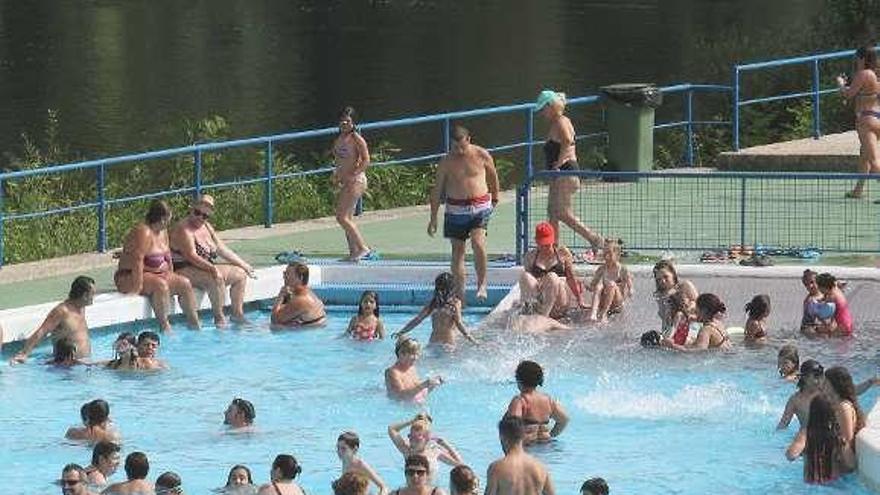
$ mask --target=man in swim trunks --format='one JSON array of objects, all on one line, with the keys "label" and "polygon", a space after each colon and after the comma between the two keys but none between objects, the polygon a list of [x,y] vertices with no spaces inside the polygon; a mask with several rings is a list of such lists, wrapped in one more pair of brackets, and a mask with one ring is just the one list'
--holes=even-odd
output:
[{"label": "man in swim trunks", "polygon": [[458,293],[463,301],[466,275],[465,267],[466,241],[470,236],[477,279],[477,299],[487,298],[486,276],[487,262],[485,239],[487,225],[492,212],[499,199],[499,182],[493,159],[486,149],[472,144],[469,131],[461,126],[455,126],[452,132],[450,152],[438,163],[436,180],[430,199],[431,212],[427,232],[433,237],[437,229],[437,217],[441,198],[446,197],[444,221],[444,237],[449,238],[452,246],[451,270],[454,276]]},{"label": "man in swim trunks", "polygon": [[15,355],[10,362],[12,364],[25,362],[31,352],[46,335],[50,334],[54,342],[66,338],[76,346],[76,358],[87,357],[90,353],[90,343],[87,325],[84,312],[85,307],[92,304],[95,292],[95,282],[92,278],[85,276],[78,276],[72,283],[67,299],[56,306],[52,309],[41,324],[26,341],[22,350]]},{"label": "man in swim trunks", "polygon": [[309,276],[309,267],[302,262],[295,262],[288,265],[284,273],[284,285],[281,289],[272,307],[271,320],[272,324],[297,327],[306,326],[316,326],[323,325],[326,321],[326,314],[323,303],[308,286]]},{"label": "man in swim trunks", "polygon": [[555,495],[555,490],[548,470],[537,460],[525,452],[523,445],[525,430],[522,419],[518,417],[506,416],[498,425],[500,439],[504,453],[504,457],[492,463],[488,468],[485,495]]}]

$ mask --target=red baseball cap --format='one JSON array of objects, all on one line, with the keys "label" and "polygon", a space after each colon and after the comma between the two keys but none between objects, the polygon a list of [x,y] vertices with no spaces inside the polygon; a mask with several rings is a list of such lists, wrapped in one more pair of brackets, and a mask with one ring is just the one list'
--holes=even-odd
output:
[{"label": "red baseball cap", "polygon": [[548,222],[541,222],[536,225],[535,232],[535,241],[538,246],[551,245],[556,242],[556,237],[554,227]]}]

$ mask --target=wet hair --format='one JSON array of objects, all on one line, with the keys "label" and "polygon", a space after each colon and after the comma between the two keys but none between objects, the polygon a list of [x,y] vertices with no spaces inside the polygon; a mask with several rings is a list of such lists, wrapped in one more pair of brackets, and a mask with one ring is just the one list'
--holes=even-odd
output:
[{"label": "wet hair", "polygon": [[304,285],[308,285],[309,279],[309,269],[307,265],[301,262],[293,262],[288,265],[289,268],[292,268],[294,273],[297,277]]},{"label": "wet hair", "polygon": [[350,448],[355,451],[359,449],[360,443],[359,436],[355,433],[350,431],[346,431],[339,435],[336,442],[342,442]]},{"label": "wet hair", "polygon": [[69,299],[79,299],[91,290],[95,286],[95,281],[93,278],[86,276],[78,276],[72,281],[68,296]]},{"label": "wet hair", "polygon": [[726,312],[726,307],[722,301],[715,294],[709,293],[704,293],[699,295],[696,301],[697,308],[702,310],[707,315],[711,318],[714,318],[715,316]]},{"label": "wet hair", "polygon": [[786,344],[780,348],[777,358],[779,361],[780,359],[794,363],[796,369],[800,366],[798,350],[796,346],[790,344]]},{"label": "wet hair", "polygon": [[457,124],[452,127],[451,134],[452,139],[456,141],[466,138],[471,136],[470,130],[463,126],[458,124]]},{"label": "wet hair", "polygon": [[77,346],[68,338],[63,338],[53,342],[53,363],[62,363],[76,359]]},{"label": "wet hair", "polygon": [[244,470],[247,476],[247,480],[248,484],[253,484],[253,479],[251,471],[248,467],[244,465],[238,464],[231,468],[227,477],[227,482],[226,486],[230,486],[231,482],[232,474],[237,470]]},{"label": "wet hair", "polygon": [[544,379],[543,369],[539,364],[533,361],[524,360],[519,363],[516,369],[515,375],[517,383],[530,388],[534,388],[543,385]]},{"label": "wet hair", "polygon": [[454,488],[457,493],[468,494],[478,494],[479,481],[475,473],[468,465],[460,464],[453,468],[450,472],[450,485]]},{"label": "wet hair", "polygon": [[166,493],[178,493],[181,487],[182,481],[179,475],[174,472],[168,471],[163,473],[156,479],[155,484],[158,493],[162,489]]},{"label": "wet hair", "polygon": [[169,206],[165,201],[156,199],[152,201],[145,216],[145,223],[149,225],[157,223],[170,216],[172,212]]},{"label": "wet hair", "polygon": [[420,344],[414,338],[410,338],[399,339],[395,346],[395,354],[398,358],[403,352],[417,352],[420,348]]},{"label": "wet hair", "polygon": [[852,405],[856,413],[856,417],[855,434],[865,426],[865,421],[864,414],[859,404],[853,380],[850,373],[845,367],[839,366],[835,366],[825,371],[825,377],[827,382],[838,396],[843,400],[849,401]]},{"label": "wet hair", "polygon": [[272,469],[279,469],[283,479],[294,479],[297,475],[301,473],[302,469],[293,455],[281,454],[275,458],[272,465]]},{"label": "wet hair", "polygon": [[581,485],[580,491],[582,494],[591,495],[609,495],[609,488],[606,481],[600,477],[596,477],[587,480]]},{"label": "wet hair", "polygon": [[141,344],[147,340],[151,340],[156,342],[157,344],[161,344],[159,335],[154,332],[150,331],[144,331],[139,334],[137,338],[137,345]]},{"label": "wet hair", "polygon": [[108,420],[110,411],[108,402],[102,399],[95,399],[83,405],[81,409],[81,416],[84,422],[88,426],[95,426],[103,423]]},{"label": "wet hair", "polygon": [[94,446],[92,454],[91,463],[92,465],[97,466],[101,458],[105,458],[116,452],[120,452],[121,448],[119,444],[108,441],[100,441]]},{"label": "wet hair", "polygon": [[65,473],[71,472],[75,472],[79,473],[79,477],[82,482],[88,483],[88,476],[85,470],[81,465],[74,463],[69,463],[63,467],[62,472],[62,478]]},{"label": "wet hair", "polygon": [[234,398],[232,403],[243,415],[248,423],[252,423],[254,420],[256,415],[254,406],[249,400],[238,398]]},{"label": "wet hair", "polygon": [[362,311],[363,304],[367,297],[372,297],[375,303],[375,307],[373,313],[374,316],[378,318],[380,315],[379,300],[379,296],[377,292],[370,290],[365,290],[361,295],[358,305],[358,313],[360,316],[364,316]]},{"label": "wet hair", "polygon": [[145,453],[136,451],[129,454],[125,460],[124,467],[128,480],[141,479],[145,479],[149,472],[149,462]]},{"label": "wet hair", "polygon": [[350,118],[354,124],[357,114],[355,110],[352,106],[345,106],[338,114],[338,120],[342,120],[346,118]]},{"label": "wet hair", "polygon": [[835,476],[835,465],[838,452],[841,446],[839,434],[839,426],[833,406],[825,396],[819,394],[812,399],[809,406],[809,414],[806,429],[806,443],[803,455],[804,459],[804,480],[813,483],[822,483],[832,480]]},{"label": "wet hair", "polygon": [[669,307],[672,311],[673,316],[677,312],[687,313],[688,309],[685,304],[685,300],[687,296],[684,292],[679,290],[675,292],[669,296]]},{"label": "wet hair", "polygon": [[871,70],[876,70],[877,66],[877,56],[873,46],[869,45],[859,47],[856,51],[856,57],[864,61],[865,68]]},{"label": "wet hair", "polygon": [[656,347],[660,346],[661,340],[661,335],[658,331],[654,330],[650,330],[642,334],[640,338],[640,345],[647,348],[652,347]]},{"label": "wet hair", "polygon": [[430,465],[428,459],[425,455],[421,454],[411,454],[406,457],[405,462],[405,468],[412,467],[423,467],[430,472]]},{"label": "wet hair", "polygon": [[499,433],[502,438],[509,441],[516,442],[522,441],[525,434],[525,427],[522,418],[517,416],[505,416],[498,424]]},{"label": "wet hair", "polygon": [[761,319],[769,316],[770,310],[770,300],[769,295],[764,294],[754,296],[750,302],[746,304],[744,309],[748,314],[748,318],[755,320]]},{"label": "wet hair", "polygon": [[342,476],[331,483],[335,495],[366,495],[368,492],[369,481],[364,477],[359,474],[352,472],[345,472]]},{"label": "wet hair", "polygon": [[410,425],[410,432],[414,431],[425,432],[430,432],[432,423],[427,419],[421,418],[419,419],[415,419]]},{"label": "wet hair", "polygon": [[433,308],[439,308],[449,303],[455,295],[455,284],[453,275],[448,272],[442,272],[435,279],[433,296],[431,302]]},{"label": "wet hair", "polygon": [[805,377],[810,376],[817,378],[825,378],[825,371],[822,365],[817,360],[809,359],[801,363],[799,370],[800,377],[797,383],[797,387],[800,391],[805,385]]},{"label": "wet hair", "polygon": [[821,273],[816,278],[816,283],[819,288],[826,289],[831,289],[836,286],[837,280],[834,276],[829,273]]},{"label": "wet hair", "polygon": [[801,279],[804,284],[807,280],[811,278],[815,279],[818,273],[810,269],[805,269],[803,272]]},{"label": "wet hair", "polygon": [[658,280],[657,282],[659,272],[664,270],[669,271],[672,275],[674,284],[677,285],[679,281],[677,273],[673,263],[669,260],[659,260],[654,266],[652,271],[655,282],[655,289],[657,293],[663,290],[659,285]]}]

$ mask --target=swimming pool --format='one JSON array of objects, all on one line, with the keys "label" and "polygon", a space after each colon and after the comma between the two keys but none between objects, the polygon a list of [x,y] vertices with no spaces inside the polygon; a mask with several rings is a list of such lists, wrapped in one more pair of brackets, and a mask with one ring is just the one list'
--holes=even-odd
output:
[{"label": "swimming pool", "polygon": [[[403,484],[402,459],[386,435],[387,424],[411,417],[419,408],[386,399],[381,371],[392,363],[392,341],[363,344],[339,337],[354,308],[332,313],[328,329],[269,334],[264,311],[251,313],[254,328],[196,332],[181,329],[163,338],[161,356],[173,366],[170,372],[147,375],[118,374],[100,370],[49,371],[34,357],[28,365],[0,369],[3,404],[0,408],[0,477],[8,494],[58,493],[51,483],[68,461],[88,464],[90,449],[61,441],[66,427],[78,423],[79,405],[98,396],[111,402],[111,414],[124,436],[123,455],[135,450],[146,451],[151,461],[151,479],[167,469],[181,473],[187,493],[202,494],[223,484],[232,464],[248,464],[259,482],[266,482],[272,458],[279,453],[293,453],[303,466],[301,484],[311,493],[329,493],[329,482],[340,474],[334,443],[340,431],[352,429],[361,435],[362,453],[391,487]],[[449,381],[432,394],[426,406],[435,419],[436,433],[452,442],[483,478],[488,463],[501,455],[495,425],[516,390],[512,374],[519,359],[531,358],[545,365],[546,390],[565,405],[573,420],[557,443],[533,450],[550,468],[559,493],[576,493],[584,478],[605,476],[615,493],[807,493],[824,490],[802,484],[802,462],[787,463],[782,452],[795,431],[796,421],[786,433],[773,430],[792,387],[775,377],[775,346],[732,354],[681,355],[638,348],[637,337],[656,319],[649,278],[638,277],[636,300],[641,302],[608,326],[548,337],[494,332],[484,335],[481,348],[466,347],[450,355],[427,353],[420,366],[421,373],[442,373]],[[702,291],[717,291],[728,304],[730,325],[742,325],[741,306],[759,289],[775,302],[770,327],[778,339],[795,339],[801,296],[799,285],[790,281],[740,281],[708,277],[694,280]],[[876,371],[877,317],[857,328],[858,341],[798,342],[802,357],[816,357],[826,365],[848,365],[857,381]],[[250,436],[221,435],[223,412],[232,397],[244,397],[256,404],[258,433]],[[855,315],[874,315],[876,285],[853,283],[848,292]],[[393,312],[382,315],[390,332],[400,327],[417,309]],[[95,359],[109,358],[113,333],[94,338]],[[853,475],[834,485],[850,493],[870,493]],[[873,390],[860,398],[867,411],[877,396]],[[424,342],[430,329],[426,322],[413,333]],[[475,324],[483,314],[470,313],[467,322]],[[448,469],[442,469],[439,482],[445,487]],[[113,480],[125,478],[120,468]]]}]

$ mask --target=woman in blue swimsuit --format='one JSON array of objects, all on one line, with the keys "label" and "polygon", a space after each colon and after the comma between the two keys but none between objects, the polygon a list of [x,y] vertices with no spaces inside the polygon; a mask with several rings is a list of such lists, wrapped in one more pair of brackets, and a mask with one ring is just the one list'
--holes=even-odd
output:
[{"label": "woman in blue swimsuit", "polygon": [[[841,92],[845,98],[854,100],[856,119],[856,128],[860,142],[859,173],[880,172],[880,148],[877,143],[880,138],[880,94],[880,82],[876,73],[877,63],[877,56],[872,46],[860,47],[856,52],[856,69],[852,82],[848,85],[843,76],[838,76],[837,83]],[[846,194],[846,198],[862,198],[864,193],[865,179],[860,179],[852,190]]]}]

